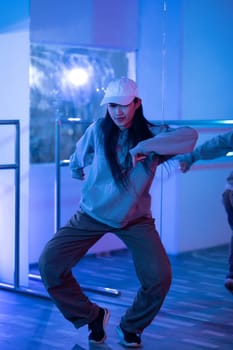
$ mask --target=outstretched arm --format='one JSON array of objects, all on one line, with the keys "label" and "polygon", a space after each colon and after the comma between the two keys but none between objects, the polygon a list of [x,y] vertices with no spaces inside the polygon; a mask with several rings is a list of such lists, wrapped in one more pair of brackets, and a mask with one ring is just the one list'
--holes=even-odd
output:
[{"label": "outstretched arm", "polygon": [[205,160],[214,159],[220,157],[225,156],[228,152],[233,150],[233,131],[232,131],[219,135],[205,142],[196,148],[193,152],[187,153],[178,157],[181,171],[185,173],[189,170],[193,163],[199,160]]}]

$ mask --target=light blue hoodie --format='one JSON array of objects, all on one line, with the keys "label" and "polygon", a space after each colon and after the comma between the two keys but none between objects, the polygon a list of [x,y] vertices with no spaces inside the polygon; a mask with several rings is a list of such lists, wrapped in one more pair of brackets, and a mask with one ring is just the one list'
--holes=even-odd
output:
[{"label": "light blue hoodie", "polygon": [[[125,158],[125,154],[129,152],[132,156],[141,153],[147,155],[147,160],[149,167],[149,171],[146,170],[142,162],[138,162],[135,167],[131,167],[128,172],[129,178],[129,184],[127,189],[123,189],[116,185],[107,161],[105,155],[102,140],[102,130],[100,126],[102,119],[99,119],[88,127],[85,133],[77,143],[75,152],[70,156],[70,166],[73,178],[84,180],[80,203],[81,210],[98,221],[115,228],[121,228],[142,217],[151,217],[151,197],[149,192],[160,159],[155,155],[174,155],[181,154],[192,151],[197,139],[197,133],[195,129],[188,127],[182,127],[177,129],[173,129],[169,127],[159,126],[152,127],[151,130],[155,136],[146,140],[139,142],[137,146],[129,150],[125,141],[127,137],[127,129],[121,132],[117,149],[117,153],[119,162]],[[84,170],[89,166],[87,177],[84,181],[85,175]]]}]

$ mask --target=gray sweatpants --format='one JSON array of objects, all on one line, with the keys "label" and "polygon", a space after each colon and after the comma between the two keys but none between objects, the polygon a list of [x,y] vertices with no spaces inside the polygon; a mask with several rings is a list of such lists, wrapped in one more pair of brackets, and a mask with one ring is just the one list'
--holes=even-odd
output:
[{"label": "gray sweatpants", "polygon": [[99,307],[87,297],[74,277],[71,270],[94,244],[105,234],[109,232],[116,234],[126,245],[131,252],[137,275],[141,285],[131,305],[121,319],[121,324],[123,328],[129,332],[140,333],[150,324],[159,311],[169,289],[171,282],[171,267],[168,258],[155,227],[153,218],[142,218],[123,228],[118,229],[110,227],[95,220],[84,213],[77,212],[64,227],[62,227],[46,245],[40,257],[39,262],[40,273],[44,284],[54,302],[65,318],[72,322],[76,328],[92,322],[96,318],[98,314]]}]

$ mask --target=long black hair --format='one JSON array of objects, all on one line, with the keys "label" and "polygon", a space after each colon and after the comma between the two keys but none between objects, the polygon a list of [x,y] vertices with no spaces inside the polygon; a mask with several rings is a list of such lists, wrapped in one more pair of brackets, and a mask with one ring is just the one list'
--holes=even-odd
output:
[{"label": "long black hair", "polygon": [[[105,117],[102,122],[101,127],[103,131],[103,143],[105,155],[109,165],[113,177],[117,185],[121,187],[127,187],[128,182],[128,178],[126,173],[121,171],[122,169],[117,159],[117,155],[116,150],[120,130],[116,124],[115,124],[110,116],[109,112],[107,110]],[[132,124],[128,130],[128,141],[131,148],[135,147],[140,141],[150,138],[154,136],[150,129],[150,127],[154,125],[145,118],[143,113],[143,109],[142,104],[136,109]],[[135,103],[137,102],[138,98],[136,98],[132,101]],[[131,158],[129,153],[128,155],[129,159]]]}]

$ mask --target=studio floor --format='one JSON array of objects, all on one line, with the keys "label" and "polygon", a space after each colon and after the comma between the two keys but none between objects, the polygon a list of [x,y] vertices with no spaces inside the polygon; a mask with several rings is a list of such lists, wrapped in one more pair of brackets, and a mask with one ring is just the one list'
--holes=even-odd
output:
[{"label": "studio floor", "polygon": [[[129,251],[123,250],[97,256],[91,255],[84,258],[74,272],[90,298],[101,306],[105,306],[110,309],[111,315],[107,330],[107,341],[101,345],[89,345],[87,327],[77,330],[62,317],[52,302],[47,297],[41,282],[35,280],[30,282],[30,288],[46,296],[44,298],[0,289],[0,350],[7,350],[103,350],[118,350],[123,348],[119,343],[115,328],[118,324],[121,316],[130,304],[136,292],[138,285]],[[191,252],[170,257],[173,270],[173,280],[171,288],[164,304],[159,314],[153,322],[144,332],[142,336],[143,350],[193,350],[210,349],[233,350],[233,294],[226,290],[223,284],[227,268],[227,262],[228,246],[214,248]],[[107,289],[120,292],[109,296]],[[36,267],[32,268],[32,273],[36,273]]]}]

